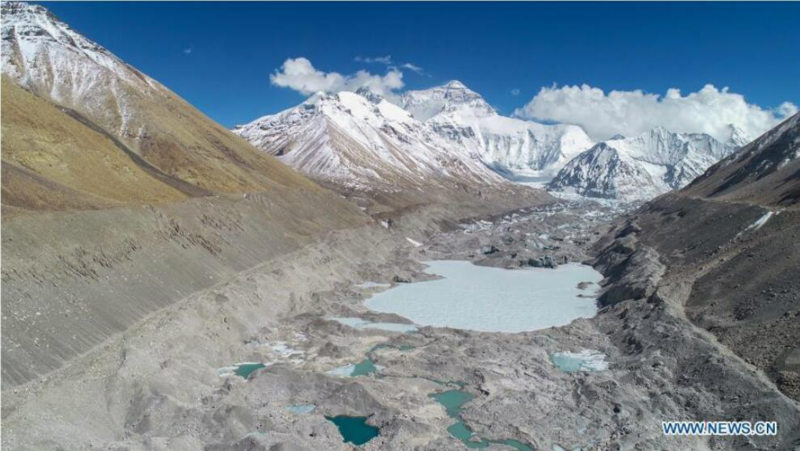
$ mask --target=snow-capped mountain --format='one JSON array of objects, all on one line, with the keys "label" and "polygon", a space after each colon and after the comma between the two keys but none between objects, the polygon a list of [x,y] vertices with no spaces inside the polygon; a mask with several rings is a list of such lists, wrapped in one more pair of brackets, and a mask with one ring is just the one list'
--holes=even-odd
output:
[{"label": "snow-capped mountain", "polygon": [[7,194],[6,175],[13,173],[16,181],[11,188],[26,207],[64,208],[79,205],[84,208],[135,202],[166,201],[221,192],[232,193],[269,191],[281,186],[314,187],[310,181],[232,135],[161,84],[132,67],[98,44],[81,35],[40,5],[14,2],[2,2],[2,70],[4,123],[19,125],[3,129],[3,191]]},{"label": "snow-capped mountain", "polygon": [[409,91],[403,95],[401,105],[413,116],[429,125],[436,133],[481,159],[485,164],[504,176],[513,179],[530,177],[549,179],[574,156],[595,144],[580,127],[575,125],[547,125],[500,115],[481,96],[458,81],[452,81],[444,85],[425,90]]},{"label": "snow-capped mountain", "polygon": [[398,180],[420,186],[436,180],[457,179],[459,183],[495,184],[522,176],[549,178],[573,156],[594,144],[579,126],[567,125],[547,125],[501,116],[478,94],[455,80],[445,85],[425,90],[406,92],[397,105],[366,89],[350,92],[314,95],[301,105],[235,128],[234,132],[295,168],[317,179],[355,188],[396,185]]},{"label": "snow-capped mountain", "polygon": [[101,46],[86,38],[58,19],[43,6],[17,2],[2,2],[2,72],[23,87],[36,94],[50,99],[59,104],[84,113],[90,113],[109,129],[119,130],[121,135],[134,135],[138,130],[131,130],[131,111],[136,108],[137,95],[166,95],[168,90],[159,83],[130,66]]},{"label": "snow-capped mountain", "polygon": [[796,114],[706,170],[704,174],[697,178],[683,190],[684,194],[765,205],[790,206],[800,203],[800,126],[800,113]]},{"label": "snow-capped mountain", "polygon": [[396,190],[435,183],[444,184],[460,183],[483,184],[504,183],[502,178],[487,168],[478,158],[455,146],[401,108],[374,94],[342,91],[336,94],[316,94],[300,105],[274,115],[265,116],[245,125],[236,127],[233,131],[254,145],[274,155],[291,166],[319,180],[330,181],[347,187],[367,190],[378,187],[384,190]]},{"label": "snow-capped mountain", "polygon": [[754,140],[746,134],[742,129],[738,127],[733,124],[729,124],[728,126],[730,133],[728,140],[725,143],[728,145],[735,147],[742,147]]},{"label": "snow-capped mountain", "polygon": [[425,121],[441,113],[452,111],[465,107],[484,114],[496,114],[495,110],[477,93],[471,90],[458,80],[453,80],[443,85],[423,90],[414,90],[405,92],[401,99],[401,106],[418,120]]},{"label": "snow-capped mountain", "polygon": [[649,199],[665,192],[683,187],[705,171],[708,167],[734,152],[738,146],[731,143],[722,143],[707,134],[685,133],[675,133],[662,128],[656,128],[636,137],[618,137],[599,143],[568,162],[548,185],[549,190],[578,194],[583,196],[624,200],[638,200]]}]

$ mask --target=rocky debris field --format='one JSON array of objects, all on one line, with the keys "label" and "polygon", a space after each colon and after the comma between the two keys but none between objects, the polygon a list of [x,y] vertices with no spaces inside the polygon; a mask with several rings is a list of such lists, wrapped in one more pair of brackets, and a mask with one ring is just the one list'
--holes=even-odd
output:
[{"label": "rocky debris field", "polygon": [[[690,288],[681,280],[662,280],[665,271],[655,252],[640,245],[633,226],[622,224],[609,236],[605,234],[615,210],[594,204],[566,203],[451,224],[442,233],[408,237],[412,219],[337,233],[178,302],[42,380],[4,391],[4,448],[23,450],[68,449],[159,450],[352,450],[330,418],[342,415],[361,418],[380,433],[358,448],[366,450],[464,450],[467,442],[493,449],[788,449],[797,443],[799,404],[780,393],[766,377],[685,318],[681,301]],[[569,326],[512,334],[425,327],[413,331],[403,317],[371,312],[362,304],[371,294],[395,285],[430,279],[420,261],[435,259],[468,259],[483,265],[519,268],[530,260],[583,261],[591,257],[599,251],[595,264],[605,272],[608,291],[617,295],[595,318],[575,320]],[[663,419],[774,419],[780,423],[779,437],[671,438],[661,434]],[[461,392],[466,400],[458,411],[447,409],[430,395]],[[570,369],[555,358],[592,358]],[[262,364],[245,378],[237,374],[244,366]]]},{"label": "rocky debris field", "polygon": [[495,217],[471,220],[457,224],[453,229],[433,236],[414,255],[422,260],[448,259],[469,260],[479,265],[508,268],[533,267],[553,268],[568,262],[580,262],[589,258],[587,251],[594,242],[608,230],[613,219],[635,207],[635,204],[618,204],[587,201],[562,201],[551,204],[523,209]]}]

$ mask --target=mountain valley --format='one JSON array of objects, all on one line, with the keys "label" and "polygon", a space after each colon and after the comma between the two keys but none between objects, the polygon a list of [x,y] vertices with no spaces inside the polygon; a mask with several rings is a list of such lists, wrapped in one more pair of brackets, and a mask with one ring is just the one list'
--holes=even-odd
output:
[{"label": "mountain valley", "polygon": [[[312,93],[303,103],[228,130],[156,81],[81,34],[37,4],[2,3],[2,448],[12,450],[401,450],[752,449],[779,450],[800,448],[800,139],[800,112],[752,140],[734,126],[726,142],[706,134],[675,132],[659,126],[639,136],[594,140],[580,125],[542,123],[504,115],[460,81],[388,96],[364,89]],[[436,302],[434,261],[455,261],[472,269],[442,315],[468,314],[488,286],[494,299],[511,298],[530,315],[555,289],[518,290],[478,274],[499,270],[520,280],[531,274],[559,285],[563,307],[581,312],[546,326],[526,325],[519,311],[504,311],[501,301],[487,307],[500,319],[514,317],[515,329],[432,325],[373,307],[376,296],[414,287],[427,308]],[[777,421],[775,436],[669,436],[661,423],[673,420]],[[568,268],[580,268],[582,280],[555,277]]]}]

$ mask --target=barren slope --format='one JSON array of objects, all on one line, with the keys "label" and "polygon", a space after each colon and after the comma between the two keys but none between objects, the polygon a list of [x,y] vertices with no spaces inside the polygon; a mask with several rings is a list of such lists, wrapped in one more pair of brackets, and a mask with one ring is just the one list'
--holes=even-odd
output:
[{"label": "barren slope", "polygon": [[177,179],[172,179],[149,165],[114,138],[98,129],[94,129],[67,112],[19,87],[4,76],[2,83],[2,109],[3,205],[35,210],[52,210],[101,208],[131,203],[154,203],[184,199],[188,196]]},{"label": "barren slope", "polygon": [[[136,203],[208,194],[212,192],[235,193],[267,191],[281,185],[315,189],[314,185],[270,156],[258,151],[211,120],[159,83],[126,64],[107,50],[77,33],[40,6],[21,3],[3,2],[2,47],[3,51],[2,72],[11,83],[4,81],[3,91],[8,90],[15,107],[4,114],[4,120],[28,127],[7,143],[17,155],[16,164],[24,158],[28,170],[43,177],[56,176],[54,166],[74,170],[77,163],[101,164],[88,158],[95,156],[85,149],[102,143],[107,152],[116,153],[107,163],[114,172],[127,173],[127,169],[113,166],[115,160],[132,160],[142,170],[185,193],[175,193],[167,187],[158,194],[135,174],[131,174],[114,200],[126,203]],[[60,153],[50,149],[47,162],[31,156],[19,157],[19,152],[28,152],[26,138],[22,138],[31,128],[38,129],[46,126],[58,128],[50,134],[66,133],[91,136],[82,141],[66,142]],[[59,116],[47,102],[36,101],[9,87],[12,83],[57,106],[73,120]],[[62,174],[55,180],[78,192],[87,189],[75,176],[65,178]],[[31,122],[29,115],[47,117],[48,123]],[[4,191],[17,197],[14,186],[4,186]],[[37,152],[41,158],[45,140],[39,143]],[[88,192],[96,194],[109,190],[99,187]],[[74,121],[81,122],[88,130],[81,129]],[[114,152],[108,140],[118,148]]]},{"label": "barren slope", "polygon": [[57,20],[41,6],[3,2],[2,159],[3,251],[2,280],[2,368],[4,388],[40,377],[131,326],[149,314],[246,269],[296,249],[333,230],[362,226],[370,222],[356,207],[236,137],[163,87]]},{"label": "barren slope", "polygon": [[[674,283],[688,284],[689,291],[674,299],[693,323],[711,332],[726,346],[774,380],[785,394],[800,400],[800,280],[797,276],[800,265],[800,211],[798,207],[798,138],[800,131],[798,116],[794,116],[727,159],[714,166],[684,190],[663,196],[647,204],[616,229],[602,252],[599,262],[612,282],[604,297],[606,303],[611,304],[627,299],[649,297],[661,287]],[[650,276],[655,260],[664,265],[664,273],[656,278]]]}]

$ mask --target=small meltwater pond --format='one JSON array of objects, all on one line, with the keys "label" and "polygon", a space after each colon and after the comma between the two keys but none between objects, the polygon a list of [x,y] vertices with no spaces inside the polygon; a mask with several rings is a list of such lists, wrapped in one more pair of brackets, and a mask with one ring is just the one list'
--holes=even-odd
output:
[{"label": "small meltwater pond", "polygon": [[380,434],[380,428],[367,424],[367,417],[355,417],[341,415],[337,416],[326,416],[325,418],[335,424],[343,438],[344,442],[356,445],[361,445],[371,440]]},{"label": "small meltwater pond", "polygon": [[561,370],[567,373],[582,372],[594,372],[608,370],[608,365],[605,354],[598,351],[585,349],[579,352],[555,352],[549,356],[552,363]]},{"label": "small meltwater pond", "polygon": [[342,377],[354,377],[368,375],[377,372],[379,369],[374,363],[371,358],[368,357],[358,363],[341,366],[328,371],[327,374]]},{"label": "small meltwater pond", "polygon": [[393,332],[406,333],[418,331],[414,325],[410,324],[386,322],[374,322],[355,317],[333,317],[329,319],[337,322],[360,330],[367,329],[373,329]]},{"label": "small meltwater pond", "polygon": [[221,368],[216,371],[220,377],[227,377],[235,375],[247,380],[254,372],[267,367],[265,364],[258,362],[243,362],[235,365]]},{"label": "small meltwater pond", "polygon": [[491,332],[518,332],[535,330],[569,324],[573,319],[593,317],[597,311],[595,294],[603,277],[590,266],[574,263],[562,265],[554,269],[536,268],[511,270],[478,266],[466,261],[431,261],[425,272],[442,276],[442,279],[400,285],[377,294],[366,301],[366,306],[374,311],[399,314],[418,325],[444,327]]},{"label": "small meltwater pond", "polygon": [[463,405],[472,400],[473,396],[469,393],[463,390],[456,390],[455,389],[430,394],[429,396],[445,407],[447,415],[456,420],[447,430],[453,437],[461,441],[467,448],[478,449],[487,448],[493,444],[501,444],[519,451],[535,451],[532,447],[525,443],[511,439],[490,440],[476,435],[462,420],[460,415]]}]

